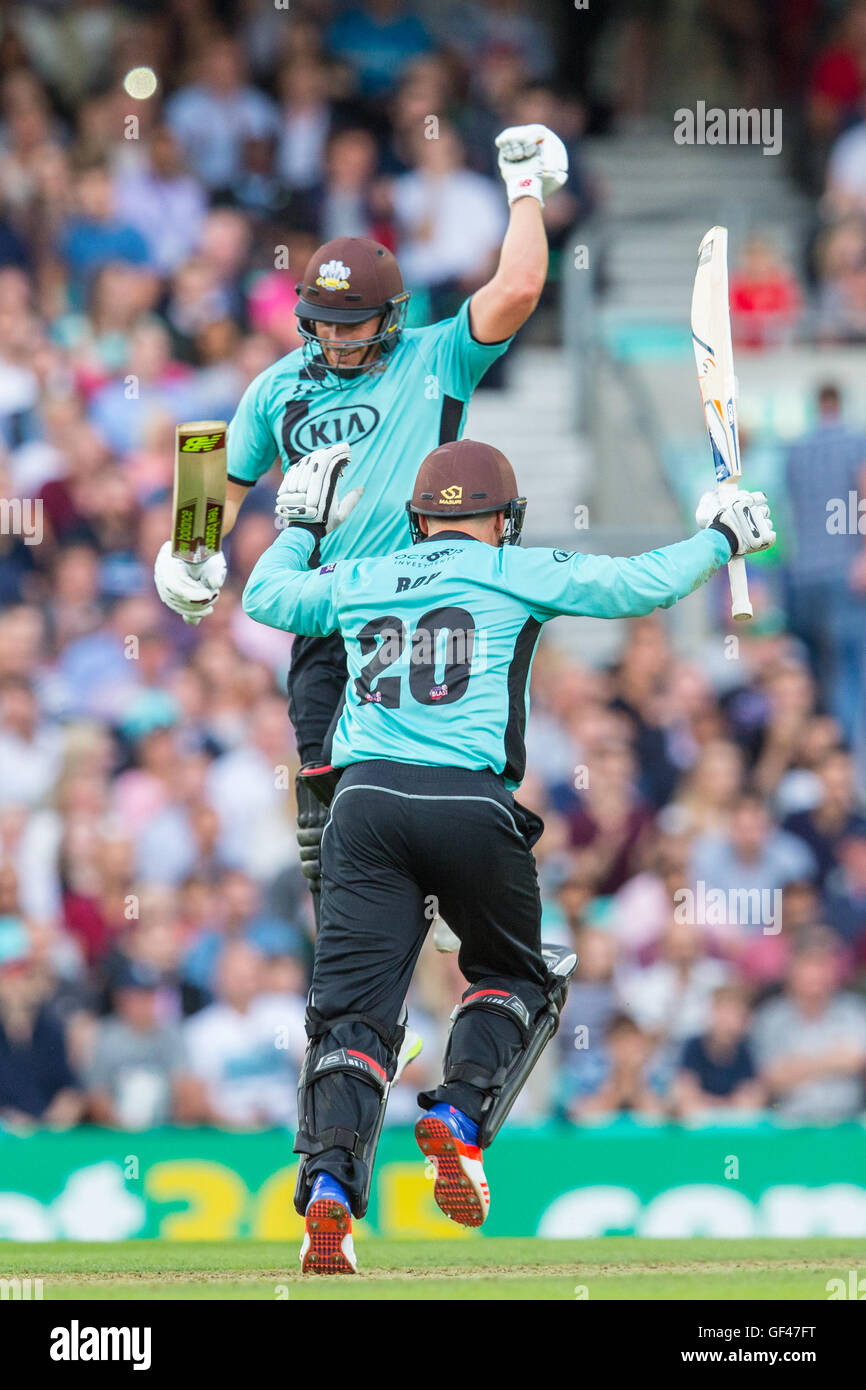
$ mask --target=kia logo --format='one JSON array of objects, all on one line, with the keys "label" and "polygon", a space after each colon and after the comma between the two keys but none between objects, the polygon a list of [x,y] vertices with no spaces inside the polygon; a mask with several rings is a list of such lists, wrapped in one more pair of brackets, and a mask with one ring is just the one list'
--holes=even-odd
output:
[{"label": "kia logo", "polygon": [[368,436],[379,422],[379,411],[372,406],[361,404],[331,409],[301,420],[292,429],[289,440],[292,451],[301,456],[316,449],[345,442],[352,444]]}]

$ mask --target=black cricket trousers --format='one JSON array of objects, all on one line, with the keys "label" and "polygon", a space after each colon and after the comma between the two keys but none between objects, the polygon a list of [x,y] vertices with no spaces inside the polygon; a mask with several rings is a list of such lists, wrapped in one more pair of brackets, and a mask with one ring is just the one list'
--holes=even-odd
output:
[{"label": "black cricket trousers", "polygon": [[[533,1020],[546,1005],[547,972],[541,955],[541,904],[532,846],[544,827],[539,818],[518,805],[500,777],[491,772],[373,760],[348,766],[338,785],[322,841],[323,885],[311,998],[318,1021],[321,1054],[331,1048],[356,1047],[384,1068],[390,1081],[402,1036],[400,1016],[420,949],[437,909],[460,938],[459,965],[470,985],[463,1000],[486,989],[519,996]],[[466,1072],[492,1073],[509,1064],[525,1044],[525,1032],[507,1017],[473,1007],[459,1018],[452,1029],[450,1060]],[[319,1132],[337,1125],[360,1134],[371,1133],[379,1100],[374,1090],[345,1075],[324,1076],[315,1084],[315,1127]],[[418,1098],[424,1105],[446,1100],[479,1121],[486,1091],[461,1078]],[[364,1174],[347,1150],[333,1149],[310,1159],[309,1172],[329,1171],[353,1193],[362,1185]],[[374,1018],[380,1026],[376,1032],[361,1022],[339,1023],[352,1013]]]}]

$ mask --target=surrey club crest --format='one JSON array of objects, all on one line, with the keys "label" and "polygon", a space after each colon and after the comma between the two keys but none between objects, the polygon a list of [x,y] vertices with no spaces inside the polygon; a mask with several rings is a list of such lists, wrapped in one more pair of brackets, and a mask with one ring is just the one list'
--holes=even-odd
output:
[{"label": "surrey club crest", "polygon": [[341,260],[333,259],[327,262],[320,264],[318,277],[316,281],[317,286],[332,291],[349,289],[351,270]]}]

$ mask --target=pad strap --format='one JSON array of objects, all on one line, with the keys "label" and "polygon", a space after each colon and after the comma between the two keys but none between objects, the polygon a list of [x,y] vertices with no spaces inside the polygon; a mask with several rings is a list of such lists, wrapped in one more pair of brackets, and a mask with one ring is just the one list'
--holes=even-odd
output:
[{"label": "pad strap", "polygon": [[443,1084],[449,1084],[455,1081],[461,1081],[474,1087],[479,1090],[498,1093],[507,1078],[507,1068],[501,1066],[494,1071],[489,1071],[474,1063],[454,1063],[446,1067],[443,1076]]},{"label": "pad strap", "polygon": [[504,990],[494,989],[484,989],[466,997],[458,1007],[454,1014],[455,1019],[471,1009],[478,1009],[500,1015],[510,1020],[519,1028],[524,1046],[528,1038],[530,1027],[530,1015],[526,1005],[517,995]]},{"label": "pad strap", "polygon": [[[344,1047],[327,1053],[317,1061],[312,1071],[302,1077],[302,1086],[310,1086],[326,1075],[344,1072],[372,1087],[382,1098],[388,1089],[388,1078],[385,1069],[371,1057],[357,1049]],[[369,1149],[369,1141],[362,1140],[356,1132],[337,1126],[313,1134],[299,1125],[294,1144],[294,1152],[314,1156],[333,1148],[343,1148],[363,1162]]]},{"label": "pad strap", "polygon": [[367,1054],[352,1048],[342,1047],[328,1053],[318,1061],[308,1079],[311,1085],[324,1074],[335,1072],[343,1072],[355,1076],[383,1093],[388,1083],[387,1073],[382,1066]]},{"label": "pad strap", "polygon": [[334,1148],[344,1149],[360,1161],[364,1162],[369,1146],[368,1142],[362,1140],[356,1132],[338,1127],[333,1127],[314,1136],[302,1130],[297,1131],[293,1148],[293,1152],[312,1157]]}]

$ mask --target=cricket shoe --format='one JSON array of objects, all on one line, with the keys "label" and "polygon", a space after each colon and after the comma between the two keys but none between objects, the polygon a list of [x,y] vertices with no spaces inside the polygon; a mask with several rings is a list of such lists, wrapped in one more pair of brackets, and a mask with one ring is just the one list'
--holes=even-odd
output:
[{"label": "cricket shoe", "polygon": [[442,1212],[458,1224],[471,1227],[479,1227],[486,1219],[490,1206],[490,1194],[483,1167],[482,1151],[476,1142],[478,1125],[457,1108],[444,1103],[435,1105],[415,1123],[415,1135],[417,1143],[432,1165],[434,1172],[434,1199]]},{"label": "cricket shoe", "polygon": [[351,1212],[348,1205],[348,1198],[341,1184],[328,1173],[320,1173],[315,1179],[305,1217],[305,1234],[300,1253],[302,1273],[321,1274],[357,1274],[357,1264],[353,1244]]}]

